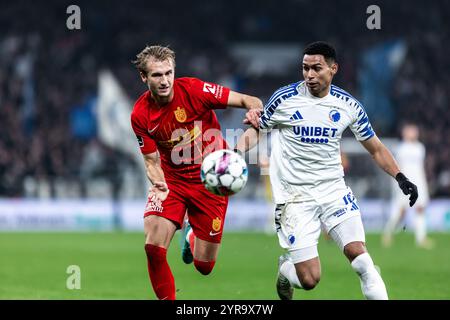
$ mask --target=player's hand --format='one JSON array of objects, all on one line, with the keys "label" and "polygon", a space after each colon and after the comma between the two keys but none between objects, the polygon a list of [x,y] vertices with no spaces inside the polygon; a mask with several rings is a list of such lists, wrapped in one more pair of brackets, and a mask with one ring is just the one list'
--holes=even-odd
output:
[{"label": "player's hand", "polygon": [[254,108],[256,109],[250,109],[246,114],[246,116],[244,120],[243,121],[244,124],[250,124],[254,127],[258,129],[259,127],[259,119],[261,115],[261,111],[263,110],[258,109]]},{"label": "player's hand", "polygon": [[416,201],[418,197],[418,191],[417,186],[407,179],[405,175],[401,172],[397,174],[395,178],[397,181],[401,190],[402,190],[405,195],[410,195],[409,200],[410,200],[409,204],[411,208],[412,207]]},{"label": "player's hand", "polygon": [[169,193],[168,185],[164,182],[154,182],[154,183],[150,190],[149,197],[151,201],[164,201],[167,197]]}]

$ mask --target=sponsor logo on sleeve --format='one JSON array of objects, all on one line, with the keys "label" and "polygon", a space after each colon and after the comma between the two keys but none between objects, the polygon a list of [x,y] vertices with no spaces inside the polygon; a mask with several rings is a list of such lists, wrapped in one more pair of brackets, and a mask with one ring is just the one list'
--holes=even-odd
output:
[{"label": "sponsor logo on sleeve", "polygon": [[208,92],[214,95],[216,92],[216,85],[208,83],[205,82],[204,85],[203,90],[204,92]]},{"label": "sponsor logo on sleeve", "polygon": [[222,98],[223,90],[223,86],[218,85],[214,84],[207,83],[205,82],[203,87],[203,91],[207,93],[211,93],[215,98],[220,99]]}]

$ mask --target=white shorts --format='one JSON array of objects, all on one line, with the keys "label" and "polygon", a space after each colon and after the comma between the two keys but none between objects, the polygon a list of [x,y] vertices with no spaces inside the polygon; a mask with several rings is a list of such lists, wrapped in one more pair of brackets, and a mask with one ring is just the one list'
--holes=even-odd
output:
[{"label": "white shorts", "polygon": [[[357,217],[357,219],[351,219],[352,223],[347,228],[351,230],[353,228],[356,232],[349,232],[349,237],[339,237],[339,239],[334,239],[342,249],[347,244],[354,241],[365,241],[364,233],[361,220],[360,210],[355,198],[350,188],[343,183],[336,183],[328,185],[328,193],[323,196],[308,197],[306,201],[290,202],[277,205],[275,211],[275,224],[280,246],[296,256],[297,263],[303,259],[294,252],[300,249],[317,246],[321,231],[321,225],[328,234],[335,227],[345,221],[353,217]],[[307,252],[310,259],[311,258],[312,250],[300,250]]]}]

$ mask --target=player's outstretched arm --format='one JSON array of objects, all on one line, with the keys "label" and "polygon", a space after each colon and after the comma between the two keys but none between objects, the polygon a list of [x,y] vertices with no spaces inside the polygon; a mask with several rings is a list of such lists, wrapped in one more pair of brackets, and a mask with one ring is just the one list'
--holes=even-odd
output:
[{"label": "player's outstretched arm", "polygon": [[234,149],[234,151],[239,152],[237,153],[243,154],[247,151],[251,149],[258,143],[259,139],[259,130],[256,129],[252,126],[251,126],[241,135]]},{"label": "player's outstretched arm", "polygon": [[406,196],[409,194],[410,206],[412,207],[416,201],[418,197],[418,193],[416,185],[409,181],[405,175],[401,173],[397,163],[391,153],[383,143],[379,139],[376,135],[371,138],[365,141],[361,141],[362,144],[371,155],[379,167],[396,179],[398,183],[400,188]]},{"label": "player's outstretched arm", "polygon": [[227,104],[230,106],[240,108],[245,108],[249,110],[252,109],[257,109],[262,110],[263,108],[263,104],[261,100],[259,98],[252,96],[240,93],[234,91],[230,91]]},{"label": "player's outstretched arm", "polygon": [[169,192],[168,186],[167,186],[162,168],[161,169],[160,162],[159,154],[157,151],[152,153],[143,155],[146,169],[146,173],[148,178],[153,185],[150,190],[149,196],[152,200],[156,199],[160,201],[164,201],[166,199]]},{"label": "player's outstretched arm", "polygon": [[395,177],[400,171],[398,165],[390,151],[387,148],[380,140],[375,134],[373,137],[365,141],[361,141],[361,143],[369,153],[370,153],[377,165],[390,175],[395,178]]},{"label": "player's outstretched arm", "polygon": [[[258,121],[259,123],[259,117],[263,108],[263,103],[259,98],[252,96],[239,93],[234,91],[230,91],[227,104],[230,106],[240,108],[245,108],[251,111],[256,111],[258,115],[258,119],[250,120],[250,122],[253,126],[257,128],[259,126]],[[248,116],[244,121],[245,124],[246,119],[248,122]]]}]

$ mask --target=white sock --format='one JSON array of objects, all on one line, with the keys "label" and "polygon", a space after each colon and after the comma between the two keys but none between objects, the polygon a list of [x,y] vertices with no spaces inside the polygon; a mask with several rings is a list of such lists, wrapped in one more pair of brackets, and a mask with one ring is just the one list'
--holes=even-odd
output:
[{"label": "white sock", "polygon": [[286,277],[294,288],[302,288],[301,284],[298,278],[294,264],[290,261],[288,260],[281,265],[280,272],[282,275]]},{"label": "white sock", "polygon": [[388,297],[385,285],[380,275],[376,269],[372,260],[368,253],[363,253],[354,259],[351,264],[352,267],[360,277],[361,284],[361,288],[364,295],[368,300],[388,300]]},{"label": "white sock", "polygon": [[415,236],[416,244],[420,244],[425,240],[426,236],[426,218],[424,213],[420,214],[416,212],[415,219]]}]

